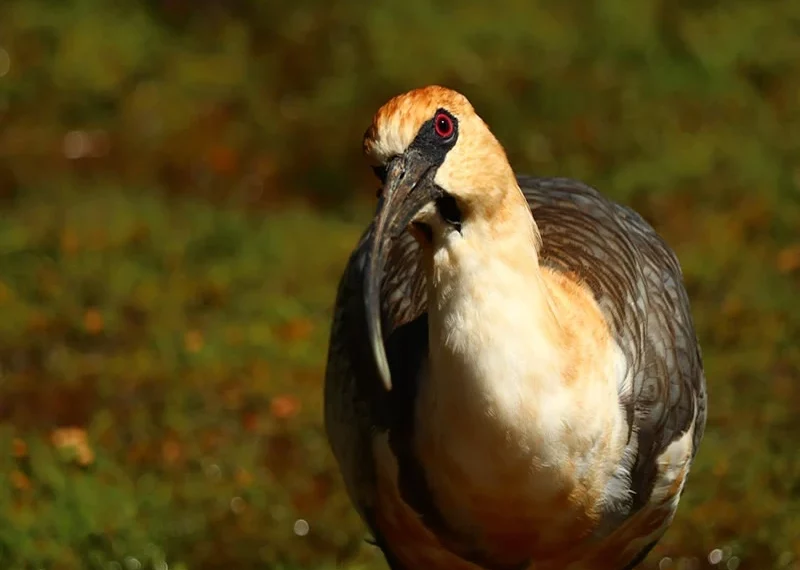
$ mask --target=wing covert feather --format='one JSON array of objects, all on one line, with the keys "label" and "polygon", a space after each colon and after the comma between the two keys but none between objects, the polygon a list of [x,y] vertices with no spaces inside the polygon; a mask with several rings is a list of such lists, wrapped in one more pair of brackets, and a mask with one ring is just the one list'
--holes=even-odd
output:
[{"label": "wing covert feather", "polygon": [[659,454],[694,425],[694,453],[705,429],[706,399],[702,361],[678,259],[670,247],[640,215],[631,209],[611,201],[589,186],[571,179],[520,177],[519,181],[542,235],[541,263],[577,275],[592,291],[607,320],[628,363],[628,376],[620,387],[620,397],[628,415],[634,461],[631,476],[631,509],[635,510],[647,501],[653,487]]}]

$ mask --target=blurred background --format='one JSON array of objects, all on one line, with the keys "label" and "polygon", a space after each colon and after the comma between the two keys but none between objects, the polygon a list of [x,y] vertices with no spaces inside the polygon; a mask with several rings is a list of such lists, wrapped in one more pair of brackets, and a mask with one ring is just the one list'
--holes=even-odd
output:
[{"label": "blurred background", "polygon": [[464,91],[506,147],[517,172],[578,178],[638,210],[673,244],[681,259],[705,358],[710,398],[708,429],[673,527],[642,568],[800,569],[800,231],[800,2],[767,0],[613,0],[591,3],[574,0],[402,0],[292,0],[1,0],[0,5],[0,567],[4,569],[200,570],[221,568],[385,569],[345,496],[321,427],[321,389],[334,291],[345,260],[372,212],[376,183],[361,156],[361,138],[378,106],[399,92],[434,82]]}]

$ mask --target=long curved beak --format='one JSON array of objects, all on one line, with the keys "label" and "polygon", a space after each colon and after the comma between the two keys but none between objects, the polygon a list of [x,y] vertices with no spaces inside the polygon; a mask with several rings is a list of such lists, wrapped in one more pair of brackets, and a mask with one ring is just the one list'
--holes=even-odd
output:
[{"label": "long curved beak", "polygon": [[381,379],[386,389],[391,390],[392,385],[390,372],[383,339],[381,305],[380,293],[386,265],[393,240],[403,233],[419,211],[434,199],[434,186],[431,174],[433,165],[421,155],[413,151],[395,159],[389,164],[386,181],[378,204],[368,257],[366,265],[364,291],[368,331],[372,350]]}]

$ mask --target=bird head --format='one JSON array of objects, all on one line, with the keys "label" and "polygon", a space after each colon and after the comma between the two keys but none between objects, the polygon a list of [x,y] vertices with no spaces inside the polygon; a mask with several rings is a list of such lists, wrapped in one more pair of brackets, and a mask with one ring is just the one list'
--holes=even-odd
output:
[{"label": "bird head", "polygon": [[520,196],[514,175],[503,148],[463,94],[439,86],[428,86],[393,97],[377,111],[363,141],[364,151],[382,184],[375,218],[365,276],[365,298],[370,339],[380,374],[387,390],[392,386],[382,338],[380,314],[380,288],[392,241],[406,231],[411,231],[424,251],[432,252],[446,240],[469,239],[486,233],[507,207],[508,188],[515,188]]}]

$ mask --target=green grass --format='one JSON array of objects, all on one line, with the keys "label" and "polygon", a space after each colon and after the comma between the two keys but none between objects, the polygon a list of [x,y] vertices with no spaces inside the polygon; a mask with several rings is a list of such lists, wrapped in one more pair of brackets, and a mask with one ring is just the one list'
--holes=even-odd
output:
[{"label": "green grass", "polygon": [[[101,568],[111,570],[143,568],[191,570],[210,568],[383,568],[345,497],[321,428],[321,387],[331,306],[339,273],[368,213],[362,209],[348,219],[298,209],[253,213],[108,186],[80,192],[30,193],[4,210],[0,223],[0,499],[0,566],[9,570]],[[768,213],[683,211],[676,201],[663,204],[663,231],[679,247],[706,357],[710,396],[709,428],[674,527],[644,567],[655,568],[663,556],[704,558],[713,547],[740,558],[744,568],[787,568],[800,558],[800,460],[796,450],[800,386],[796,379],[800,310],[794,302],[798,274],[788,249],[777,263],[778,242],[761,231],[746,231],[748,224],[770,224]],[[53,440],[54,429],[73,426],[85,431],[91,454],[81,465],[79,449]],[[293,529],[300,518],[308,522],[309,533],[299,537]]]},{"label": "green grass", "polygon": [[[87,195],[32,197],[4,215],[0,225],[0,360],[2,364],[0,444],[0,511],[7,522],[0,527],[0,566],[4,568],[115,568],[129,556],[156,567],[165,559],[171,568],[252,567],[257,562],[316,566],[356,547],[360,530],[341,492],[320,427],[320,370],[324,363],[328,318],[338,270],[358,231],[355,226],[296,211],[256,219],[191,203],[179,203],[170,208],[153,196],[110,192]],[[96,460],[84,468],[50,444],[50,433],[58,426],[85,427]],[[310,521],[310,533],[301,539],[292,530],[297,519]],[[9,455],[15,437],[28,447],[23,458]]]}]

